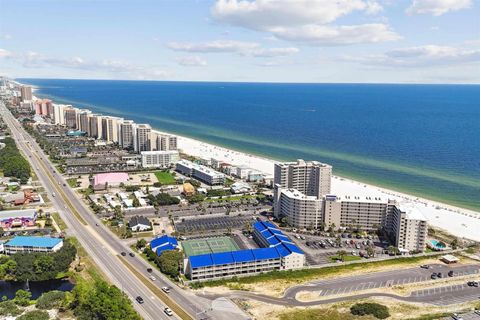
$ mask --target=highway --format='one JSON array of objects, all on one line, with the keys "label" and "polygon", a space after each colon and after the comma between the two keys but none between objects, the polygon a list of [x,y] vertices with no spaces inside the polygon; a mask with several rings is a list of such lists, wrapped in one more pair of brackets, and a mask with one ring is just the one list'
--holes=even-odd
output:
[{"label": "highway", "polygon": [[[146,269],[149,265],[140,257],[120,256],[121,251],[132,252],[121,241],[102,224],[70,188],[63,177],[53,166],[33,138],[27,133],[1,101],[0,104],[0,112],[5,122],[9,127],[18,147],[27,157],[38,178],[44,187],[55,208],[68,226],[67,233],[76,237],[96,264],[107,276],[111,282],[123,290],[132,300],[135,308],[144,319],[174,319],[178,316],[168,317],[163,310],[166,304],[133,274],[121,259],[123,259],[140,273],[148,277]],[[167,286],[171,288],[171,293],[167,296],[189,314],[183,318],[194,318],[207,316],[211,301],[197,296],[190,292],[184,291],[171,282],[158,272],[153,272],[157,280],[153,282],[157,287]],[[143,297],[145,303],[139,304],[134,300],[138,296]],[[75,217],[75,211],[79,216]]]}]

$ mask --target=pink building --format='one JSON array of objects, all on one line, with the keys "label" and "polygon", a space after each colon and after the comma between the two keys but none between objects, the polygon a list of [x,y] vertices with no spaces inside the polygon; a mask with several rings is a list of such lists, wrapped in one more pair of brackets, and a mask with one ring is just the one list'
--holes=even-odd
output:
[{"label": "pink building", "polygon": [[114,172],[112,173],[102,173],[94,175],[94,176],[91,181],[91,186],[92,184],[93,188],[97,190],[104,189],[108,186],[117,186],[121,184],[121,183],[125,183],[128,182],[129,178],[128,174],[123,172]]}]

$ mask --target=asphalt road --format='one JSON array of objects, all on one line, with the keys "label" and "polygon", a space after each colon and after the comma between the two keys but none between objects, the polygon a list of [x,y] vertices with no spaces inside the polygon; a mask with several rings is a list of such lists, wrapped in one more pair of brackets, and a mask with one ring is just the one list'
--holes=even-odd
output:
[{"label": "asphalt road", "polygon": [[[144,319],[170,319],[176,316],[169,317],[163,312],[164,304],[122,264],[117,255],[122,251],[129,251],[114,235],[102,227],[96,227],[97,222],[101,226],[69,187],[63,187],[64,179],[52,166],[35,141],[25,131],[5,106],[1,102],[0,111],[4,120],[11,130],[12,135],[18,146],[28,158],[34,170],[49,196],[55,208],[68,226],[68,234],[75,236],[101,270],[106,274],[113,283],[124,291],[132,300],[136,309]],[[181,293],[177,290],[172,290],[172,298],[194,317],[197,312],[206,307],[200,304],[197,308],[195,296]],[[142,261],[136,257],[128,257],[129,262],[141,271],[146,269]],[[71,204],[88,224],[84,225],[76,218],[68,205]],[[158,286],[173,286],[158,275]],[[142,296],[145,301],[142,305],[134,301],[136,296]],[[68,202],[62,197],[59,187],[65,195]]]},{"label": "asphalt road", "polygon": [[[376,292],[357,294],[355,292],[372,289],[404,284],[429,281],[432,272],[442,272],[445,276],[450,270],[454,270],[454,276],[463,276],[471,274],[473,279],[479,278],[480,265],[455,266],[433,265],[431,269],[413,268],[383,272],[377,272],[358,276],[344,277],[312,282],[287,289],[283,297],[279,298],[241,291],[231,292],[229,298],[252,299],[272,304],[294,306],[312,306],[373,297],[388,297],[408,302],[425,303],[439,306],[467,302],[480,298],[480,287],[469,287],[465,284],[451,285],[414,291],[408,296],[400,296],[395,294]],[[348,294],[338,297],[326,298],[316,301],[303,302],[296,299],[297,293],[306,291],[320,292],[319,296],[340,295]],[[206,294],[210,299],[216,296]]]}]

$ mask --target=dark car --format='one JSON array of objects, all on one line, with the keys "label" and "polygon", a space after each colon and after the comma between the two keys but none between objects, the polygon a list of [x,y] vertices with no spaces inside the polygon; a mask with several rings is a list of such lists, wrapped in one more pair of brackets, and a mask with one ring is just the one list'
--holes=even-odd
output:
[{"label": "dark car", "polygon": [[454,273],[453,270],[451,270],[448,272],[448,276],[450,277],[453,277]]},{"label": "dark car", "polygon": [[135,256],[134,253],[131,252],[129,253],[130,257],[134,257]]},{"label": "dark car", "polygon": [[428,269],[431,267],[428,265],[421,265],[420,267],[424,269]]},{"label": "dark car", "polygon": [[438,278],[442,278],[443,276],[441,272],[438,272],[437,275]]},{"label": "dark car", "polygon": [[431,275],[431,279],[435,280],[436,278],[437,280],[437,275],[438,274],[434,273]]},{"label": "dark car", "polygon": [[122,257],[123,256],[126,256],[126,252],[121,252]]},{"label": "dark car", "polygon": [[153,270],[152,268],[147,268],[147,272],[151,273]]},{"label": "dark car", "polygon": [[144,299],[140,296],[138,296],[137,295],[136,300],[139,304],[143,304],[144,303]]}]

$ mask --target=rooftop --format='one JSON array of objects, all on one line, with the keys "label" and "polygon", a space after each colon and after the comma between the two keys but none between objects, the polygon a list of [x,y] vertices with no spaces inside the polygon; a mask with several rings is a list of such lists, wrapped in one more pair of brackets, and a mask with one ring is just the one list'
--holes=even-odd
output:
[{"label": "rooftop", "polygon": [[301,200],[318,200],[318,198],[314,196],[308,196],[301,192],[295,189],[289,188],[291,189],[282,189],[281,192],[286,196],[289,198]]},{"label": "rooftop", "polygon": [[427,219],[420,210],[416,206],[411,203],[401,203],[396,206],[401,210],[401,211],[406,213],[406,218],[412,220],[416,220],[427,221]]},{"label": "rooftop", "polygon": [[4,245],[7,247],[13,246],[22,247],[36,247],[51,248],[64,241],[60,238],[41,237],[29,236],[17,236],[10,240]]},{"label": "rooftop", "polygon": [[194,169],[195,170],[209,175],[213,177],[222,177],[226,176],[222,173],[205,166],[194,163],[188,160],[182,159],[176,163],[184,166],[190,169]]},{"label": "rooftop", "polygon": [[[25,210],[8,210],[0,211],[0,220],[12,219],[19,218],[28,218],[32,219],[35,218],[36,212],[34,209],[27,209]],[[23,194],[22,197],[23,199]]]},{"label": "rooftop", "polygon": [[94,177],[94,185],[96,185],[108,183],[123,183],[128,182],[129,177],[127,173],[121,172],[116,172],[112,173],[104,173],[96,174]]}]

